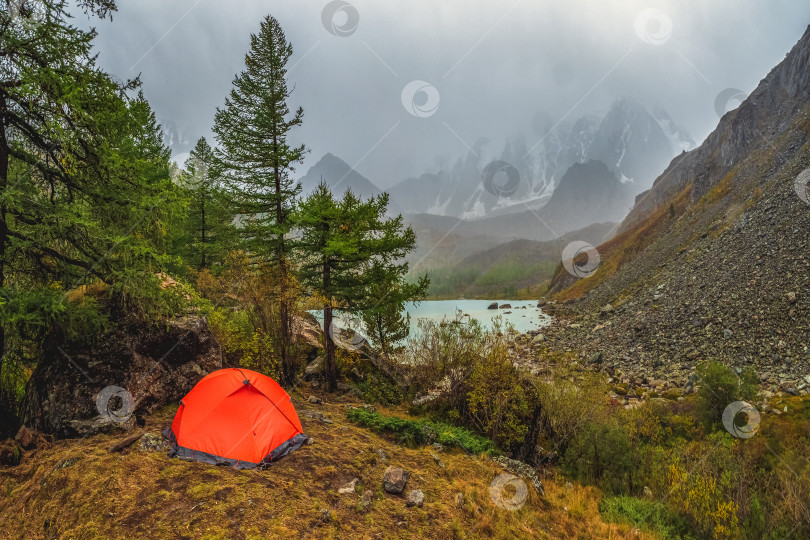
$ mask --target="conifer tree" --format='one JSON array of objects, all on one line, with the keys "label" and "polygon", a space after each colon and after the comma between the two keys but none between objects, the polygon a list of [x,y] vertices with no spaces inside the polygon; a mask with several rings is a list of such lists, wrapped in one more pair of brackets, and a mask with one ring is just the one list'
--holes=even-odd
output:
[{"label": "conifer tree", "polygon": [[[121,86],[97,66],[91,44],[96,34],[71,25],[66,1],[23,2],[0,1],[0,138],[0,355],[0,409],[11,411],[8,376],[22,349],[36,346],[43,333],[55,323],[63,325],[74,306],[64,298],[67,290],[92,281],[102,281],[114,295],[131,299],[150,282],[158,289],[155,274],[160,268],[164,227],[160,223],[171,187],[168,171],[169,152],[162,143],[159,125],[143,96],[128,97],[139,85],[137,79]],[[77,4],[87,12],[104,18],[116,9],[114,0],[80,0]],[[30,340],[24,348],[22,340]]]},{"label": "conifer tree", "polygon": [[415,283],[408,283],[405,278],[408,272],[408,263],[404,261],[388,260],[374,260],[365,272],[369,282],[367,303],[368,307],[362,311],[362,318],[365,330],[377,345],[388,361],[394,345],[408,337],[410,329],[410,315],[405,312],[405,302],[418,302],[425,299],[429,285],[428,276],[423,276]]},{"label": "conifer tree", "polygon": [[214,152],[203,136],[197,142],[185,164],[185,172],[181,176],[181,185],[188,190],[189,202],[186,225],[186,234],[180,238],[182,245],[180,250],[184,255],[187,263],[198,270],[208,269],[221,265],[223,257],[230,244],[233,216],[225,199],[215,161]]},{"label": "conifer tree", "polygon": [[322,182],[317,188],[301,205],[296,216],[296,224],[301,236],[298,245],[300,257],[299,273],[300,281],[323,301],[326,376],[330,390],[336,389],[338,374],[335,359],[335,346],[333,332],[333,310],[338,309],[347,313],[361,313],[367,310],[378,310],[387,317],[383,323],[383,336],[390,345],[391,329],[398,328],[389,312],[384,312],[382,306],[393,306],[378,287],[387,286],[400,290],[391,299],[401,302],[424,293],[427,287],[426,277],[415,287],[402,284],[399,279],[407,269],[406,263],[398,263],[415,245],[415,234],[410,227],[404,228],[402,216],[387,219],[388,193],[364,201],[348,190],[340,201],[336,201],[326,184]]},{"label": "conifer tree", "polygon": [[300,107],[292,114],[287,103],[291,93],[286,80],[286,66],[293,50],[277,20],[269,15],[261,22],[259,33],[251,35],[250,49],[245,58],[245,69],[235,77],[232,89],[223,107],[216,111],[214,130],[218,144],[216,155],[221,166],[229,197],[233,202],[238,213],[240,244],[263,267],[271,268],[278,274],[279,340],[279,352],[282,368],[282,384],[293,384],[297,367],[291,347],[292,334],[290,309],[292,284],[290,276],[288,234],[291,227],[290,215],[301,186],[293,180],[294,165],[301,162],[306,149],[304,145],[294,146],[287,140],[291,130],[302,123],[303,111]]}]

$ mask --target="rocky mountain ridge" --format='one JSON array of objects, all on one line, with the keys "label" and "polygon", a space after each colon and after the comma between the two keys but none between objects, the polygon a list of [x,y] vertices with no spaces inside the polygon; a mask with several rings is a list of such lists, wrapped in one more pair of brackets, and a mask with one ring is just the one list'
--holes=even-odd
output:
[{"label": "rocky mountain ridge", "polygon": [[600,268],[590,277],[579,281],[560,269],[552,284],[552,296],[565,303],[556,307],[558,318],[548,335],[551,348],[577,348],[584,359],[600,353],[605,367],[651,378],[670,378],[688,382],[696,362],[717,359],[737,368],[755,365],[768,392],[807,393],[810,382],[810,305],[806,291],[810,289],[810,259],[807,255],[810,206],[799,188],[801,175],[810,168],[810,28],[782,62],[775,67],[738,109],[727,113],[701,147],[676,158],[646,195],[640,197],[615,238],[597,247],[603,259]]},{"label": "rocky mountain ridge", "polygon": [[[623,98],[615,101],[604,117],[586,115],[572,122],[559,122],[547,114],[538,114],[533,121],[533,133],[528,136],[521,134],[511,137],[500,150],[495,143],[484,138],[477,140],[468,153],[448,169],[404,180],[389,189],[393,199],[407,212],[424,212],[467,219],[475,219],[539,209],[545,205],[564,175],[572,165],[593,160],[603,161],[613,174],[624,182],[628,182],[634,194],[645,189],[661,169],[681,150],[693,148],[695,143],[685,129],[674,122],[665,111],[649,112],[644,106],[629,98]],[[483,180],[488,164],[498,161],[509,167],[517,181],[501,180],[494,190],[488,188]]]}]

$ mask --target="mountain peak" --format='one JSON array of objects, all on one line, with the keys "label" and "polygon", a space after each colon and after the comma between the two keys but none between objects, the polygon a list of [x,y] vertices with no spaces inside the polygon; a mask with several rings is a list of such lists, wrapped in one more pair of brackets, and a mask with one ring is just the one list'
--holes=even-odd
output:
[{"label": "mountain peak", "polygon": [[322,180],[334,191],[336,196],[343,194],[346,190],[351,189],[356,195],[366,198],[379,195],[382,191],[372,182],[356,171],[342,159],[331,153],[326,153],[316,164],[311,167],[304,176],[299,179],[302,187],[302,193],[305,195],[313,191]]}]

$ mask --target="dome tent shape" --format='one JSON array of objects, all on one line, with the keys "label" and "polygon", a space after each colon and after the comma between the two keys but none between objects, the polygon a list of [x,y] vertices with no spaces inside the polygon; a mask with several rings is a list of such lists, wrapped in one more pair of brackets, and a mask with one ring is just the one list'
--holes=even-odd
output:
[{"label": "dome tent shape", "polygon": [[307,439],[290,397],[276,381],[262,374],[246,369],[230,368],[215,371],[204,377],[181,401],[172,423],[163,433],[172,445],[168,456],[218,465],[229,465],[238,469],[263,467],[299,448]]}]

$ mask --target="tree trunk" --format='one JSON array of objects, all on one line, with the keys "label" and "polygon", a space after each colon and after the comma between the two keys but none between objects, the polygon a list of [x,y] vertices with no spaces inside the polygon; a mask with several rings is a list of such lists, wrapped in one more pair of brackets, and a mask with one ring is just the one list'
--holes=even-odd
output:
[{"label": "tree trunk", "polygon": [[538,461],[536,451],[537,442],[539,438],[541,429],[542,405],[537,405],[533,413],[532,418],[529,424],[529,428],[522,444],[517,453],[516,458],[532,465],[536,465]]},{"label": "tree trunk", "polygon": [[[280,300],[279,307],[280,329],[280,354],[282,369],[282,385],[291,386],[295,384],[296,366],[289,350],[291,329],[287,295],[288,289],[288,271],[286,263],[286,257],[283,232],[279,232],[278,244],[279,290]],[[273,138],[274,162],[274,179],[276,195],[276,223],[280,228],[285,223],[286,219],[283,211],[281,178],[278,157],[278,143],[277,136],[274,132]]]},{"label": "tree trunk", "polygon": [[201,261],[199,270],[206,269],[206,227],[205,204],[205,193],[203,193],[201,199]]},{"label": "tree trunk", "polygon": [[[8,185],[8,177],[9,159],[8,142],[6,136],[6,124],[4,116],[7,105],[4,99],[0,99],[0,134],[0,195],[4,196]],[[6,207],[4,203],[0,203],[0,289],[4,288],[7,268],[8,227],[6,219]],[[16,411],[13,411],[14,402],[11,396],[6,394],[4,388],[0,386],[0,408],[6,411],[12,411],[11,417],[16,419]],[[3,379],[5,366],[5,327],[0,324],[0,385]],[[9,429],[15,424],[17,420],[8,419],[0,419],[0,433]]]},{"label": "tree trunk", "polygon": [[330,268],[328,262],[324,262],[323,267],[323,291],[327,293],[327,301],[324,306],[324,331],[325,357],[324,359],[327,383],[330,392],[337,390],[337,378],[338,380],[335,353],[335,344],[333,336],[333,309],[328,299],[328,292],[331,286],[331,277]]},{"label": "tree trunk", "polygon": [[327,304],[324,307],[324,324],[325,330],[324,334],[325,342],[325,372],[329,391],[334,392],[337,388],[337,379],[338,379],[335,355],[335,344],[331,330],[333,322],[333,312],[332,307]]}]

